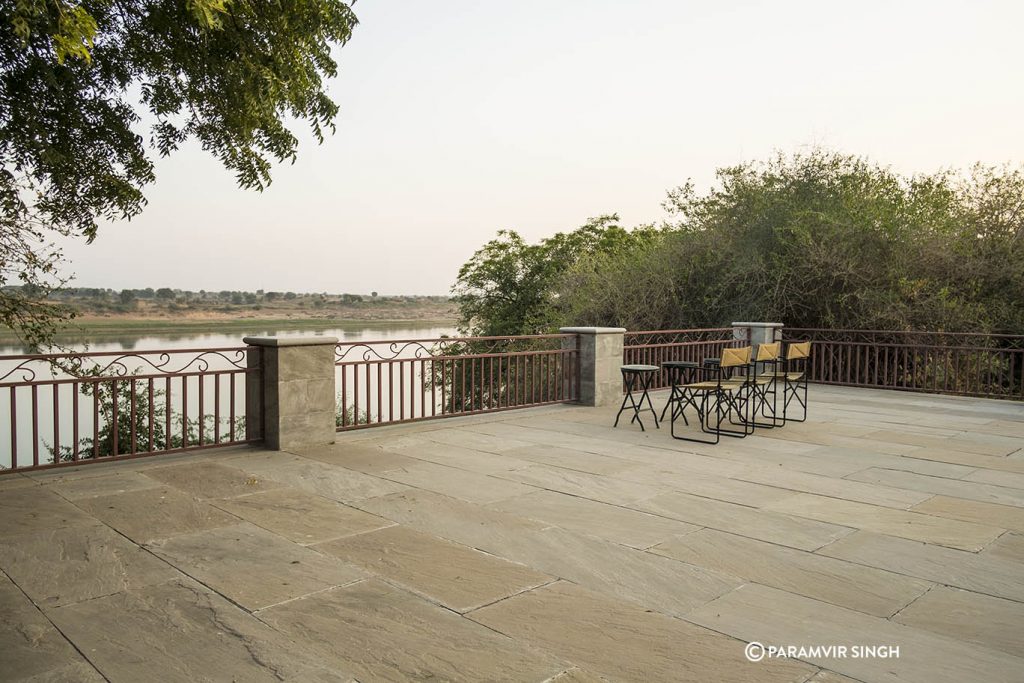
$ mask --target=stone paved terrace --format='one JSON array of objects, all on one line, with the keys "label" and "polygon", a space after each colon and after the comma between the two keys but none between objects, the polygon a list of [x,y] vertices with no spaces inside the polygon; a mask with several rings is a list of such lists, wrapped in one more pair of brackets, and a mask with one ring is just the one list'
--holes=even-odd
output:
[{"label": "stone paved terrace", "polygon": [[[5,680],[132,681],[390,680],[637,681],[1024,681],[1024,404],[854,389],[811,387],[811,421],[708,447],[671,441],[665,430],[610,429],[613,410],[560,406],[341,434],[336,445],[298,454],[239,449],[0,477],[0,677]],[[778,645],[898,645],[899,659],[828,658],[746,661],[743,648],[748,640]]]}]

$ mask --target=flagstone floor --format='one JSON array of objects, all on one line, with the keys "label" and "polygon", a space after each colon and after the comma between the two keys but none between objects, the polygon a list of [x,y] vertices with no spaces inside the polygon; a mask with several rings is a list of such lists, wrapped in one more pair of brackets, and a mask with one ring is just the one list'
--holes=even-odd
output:
[{"label": "flagstone floor", "polygon": [[[0,478],[0,679],[59,681],[335,681],[339,680],[608,681],[1024,681],[1024,406],[1020,403],[812,386],[810,420],[711,447],[671,440],[667,428],[610,427],[615,410],[560,406],[346,433],[333,446],[292,453],[245,449],[153,458]],[[792,657],[772,657],[770,648],[790,646]]]}]

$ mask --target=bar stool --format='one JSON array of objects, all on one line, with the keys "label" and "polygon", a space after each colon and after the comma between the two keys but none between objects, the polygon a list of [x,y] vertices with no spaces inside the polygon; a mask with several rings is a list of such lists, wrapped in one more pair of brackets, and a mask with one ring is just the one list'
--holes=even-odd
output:
[{"label": "bar stool", "polygon": [[[649,389],[655,375],[660,370],[658,366],[648,365],[625,365],[620,368],[626,387],[626,393],[615,420],[614,428],[618,425],[620,416],[627,408],[627,403],[631,404],[633,415],[631,422],[638,421],[642,431],[646,431],[640,417],[645,399],[654,418],[655,426],[659,427],[657,414],[649,396]],[[642,391],[639,402],[634,399],[633,393],[638,380]]]}]

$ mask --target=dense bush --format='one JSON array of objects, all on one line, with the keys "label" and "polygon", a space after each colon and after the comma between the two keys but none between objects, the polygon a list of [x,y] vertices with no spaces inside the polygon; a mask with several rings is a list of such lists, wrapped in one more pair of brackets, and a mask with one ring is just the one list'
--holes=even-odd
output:
[{"label": "dense bush", "polygon": [[[907,178],[859,158],[822,151],[719,169],[717,186],[702,195],[690,183],[670,192],[664,205],[670,217],[660,226],[627,231],[605,220],[534,245],[524,244],[515,233],[504,233],[483,247],[461,271],[455,289],[466,332],[511,334],[547,331],[560,324],[623,326],[633,330],[714,326],[745,319],[780,320],[788,326],[1019,332],[1024,328],[1024,174],[1019,170],[976,167],[966,174],[947,172]],[[558,244],[582,245],[573,249],[557,249]]]}]

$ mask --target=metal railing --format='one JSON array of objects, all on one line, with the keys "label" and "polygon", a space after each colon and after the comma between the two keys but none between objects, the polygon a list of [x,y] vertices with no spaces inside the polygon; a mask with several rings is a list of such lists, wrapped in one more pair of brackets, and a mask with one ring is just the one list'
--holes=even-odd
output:
[{"label": "metal railing", "polygon": [[368,342],[341,342],[336,347],[337,427],[339,431],[380,425],[577,401],[579,393],[578,337],[574,334],[545,335],[420,339]]},{"label": "metal railing", "polygon": [[[738,337],[737,334],[743,334],[742,328],[725,327],[694,329],[627,332],[624,337],[624,347],[623,360],[624,364],[640,364],[660,366],[667,361],[684,361],[700,363],[706,358],[718,358],[723,348],[731,348],[745,345],[749,337],[749,329],[744,336]],[[670,385],[670,377],[667,371],[663,368],[655,375],[650,388],[663,388]]]},{"label": "metal railing", "polygon": [[1001,334],[799,328],[783,328],[786,340],[813,341],[809,375],[809,381],[829,384],[881,388],[934,393],[1024,400],[1024,336]]},{"label": "metal railing", "polygon": [[26,470],[242,444],[258,440],[259,436],[245,433],[245,387],[247,376],[259,371],[248,367],[246,347],[0,356],[0,470]]}]

